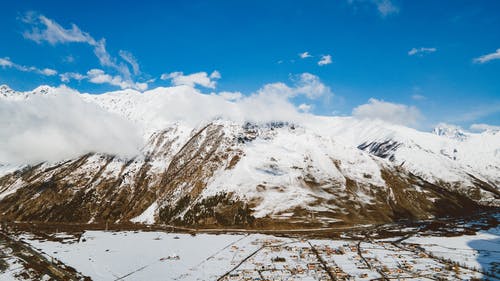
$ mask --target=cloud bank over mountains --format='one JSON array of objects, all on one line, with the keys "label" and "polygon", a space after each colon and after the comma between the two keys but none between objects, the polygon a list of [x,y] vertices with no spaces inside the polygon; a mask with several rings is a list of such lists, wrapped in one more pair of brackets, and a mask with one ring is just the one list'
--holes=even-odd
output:
[{"label": "cloud bank over mountains", "polygon": [[[0,97],[0,164],[34,164],[45,161],[54,162],[72,158],[91,152],[100,152],[127,158],[140,156],[140,150],[152,132],[163,129],[175,123],[192,129],[214,120],[229,120],[240,124],[244,122],[265,123],[276,121],[290,122],[320,131],[322,125],[328,119],[309,113],[313,101],[321,98],[334,96],[333,92],[315,75],[307,73],[292,76],[289,83],[277,82],[264,85],[254,93],[247,95],[237,92],[215,92],[207,93],[195,88],[196,82],[180,83],[171,87],[162,87],[143,92],[130,89],[96,95],[80,93],[63,85],[56,88],[42,87],[49,90],[34,89],[34,92],[15,92],[2,85]],[[367,103],[355,107],[350,118],[376,120],[403,126],[417,126],[423,115],[416,107],[371,98]],[[194,75],[204,81],[219,78],[218,72]],[[476,124],[470,128],[475,131],[494,130],[499,128],[483,124]],[[306,101],[298,105],[292,101],[297,98]],[[186,77],[191,75],[177,74]]]},{"label": "cloud bank over mountains", "polygon": [[387,102],[373,98],[372,98],[367,102],[369,103],[358,106],[353,109],[352,114],[355,117],[363,119],[378,119],[386,122],[409,126],[413,126],[417,125],[419,120],[422,119],[422,115],[418,109],[414,106],[408,106],[403,104],[399,104]]},{"label": "cloud bank over mountains", "polygon": [[57,161],[78,156],[90,152],[102,152],[129,157],[137,154],[142,142],[137,129],[131,122],[109,113],[98,106],[84,101],[77,92],[66,87],[62,86],[50,90],[50,94],[44,95],[38,94],[26,99],[4,100],[0,99],[0,159],[0,163],[19,164],[33,164],[45,161]]},{"label": "cloud bank over mountains", "polygon": [[[185,83],[166,88],[159,88],[144,92],[128,90],[106,93],[99,95],[82,94],[63,85],[56,88],[44,87],[49,90],[34,89],[34,92],[0,94],[0,164],[33,164],[45,161],[54,162],[92,152],[108,153],[122,157],[131,157],[139,154],[140,149],[148,137],[151,129],[162,129],[176,121],[192,128],[215,119],[226,119],[238,122],[267,122],[276,121],[299,122],[306,116],[298,111],[304,111],[304,107],[298,108],[289,99],[300,96],[310,100],[327,95],[333,95],[329,88],[322,83],[317,76],[308,73],[304,73],[293,78],[291,86],[280,82],[265,85],[253,94],[245,96],[238,92],[204,93],[195,88],[195,84]],[[217,79],[221,76],[218,72],[214,72],[204,78]],[[98,79],[102,73],[96,72],[92,79]]]}]

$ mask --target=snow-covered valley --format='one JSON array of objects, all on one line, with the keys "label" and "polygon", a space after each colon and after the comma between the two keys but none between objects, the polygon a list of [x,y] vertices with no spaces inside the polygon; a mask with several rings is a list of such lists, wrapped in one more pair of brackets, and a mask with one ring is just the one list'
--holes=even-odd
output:
[{"label": "snow-covered valley", "polygon": [[[425,230],[429,224],[417,226],[389,225],[372,230],[376,232],[346,232],[333,239],[320,239],[309,236],[278,236],[258,234],[237,234],[172,233],[152,231],[88,231],[73,233],[51,233],[16,231],[11,236],[16,242],[27,245],[36,251],[36,255],[40,255],[60,267],[74,269],[82,280],[87,277],[93,280],[368,280],[381,279],[428,280],[470,280],[477,279],[500,280],[499,256],[500,238],[500,228],[478,221],[455,223],[451,222],[444,230],[454,234],[447,237],[440,234],[439,230]],[[0,280],[23,280],[21,273],[27,272],[28,280],[49,279],[49,275],[40,275],[32,268],[23,260],[16,259],[17,252],[0,243],[0,251],[5,256],[8,269],[0,276]],[[394,232],[386,238],[379,237],[388,231]]]}]

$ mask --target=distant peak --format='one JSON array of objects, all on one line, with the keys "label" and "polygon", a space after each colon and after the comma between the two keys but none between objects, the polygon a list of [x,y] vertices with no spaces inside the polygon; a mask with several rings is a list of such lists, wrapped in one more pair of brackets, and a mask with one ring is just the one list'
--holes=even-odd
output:
[{"label": "distant peak", "polygon": [[11,89],[8,85],[4,84],[2,85],[0,85],[0,97],[7,98],[9,98],[14,95],[15,91]]},{"label": "distant peak", "polygon": [[457,140],[462,141],[466,139],[467,139],[467,133],[460,127],[455,125],[443,123],[439,123],[433,130],[433,133],[439,136],[447,137],[448,138]]},{"label": "distant peak", "polygon": [[52,88],[53,90],[53,87],[46,85],[41,85],[39,86],[33,90],[32,91],[33,94],[47,94]]},{"label": "distant peak", "polygon": [[470,129],[474,132],[482,133],[497,134],[499,131],[500,133],[500,126],[491,125],[487,124],[472,124],[470,127]]},{"label": "distant peak", "polygon": [[11,92],[13,91],[8,85],[4,84],[3,84],[1,85],[0,86],[0,92],[2,93],[7,92]]}]

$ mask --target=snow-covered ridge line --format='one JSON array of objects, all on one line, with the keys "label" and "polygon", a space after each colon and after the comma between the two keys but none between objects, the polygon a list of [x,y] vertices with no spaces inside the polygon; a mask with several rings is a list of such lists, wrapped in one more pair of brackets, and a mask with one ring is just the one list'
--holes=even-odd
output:
[{"label": "snow-covered ridge line", "polygon": [[[229,101],[215,94],[204,94],[191,87],[179,86],[149,90],[142,93],[135,90],[121,90],[98,95],[78,94],[84,101],[94,103],[105,110],[133,122],[145,139],[155,132],[176,123],[184,126],[187,130],[202,126],[214,120],[224,119],[243,124],[248,121],[258,124],[266,124],[274,121],[291,122],[321,136],[332,138],[345,145],[354,147],[391,141],[400,144],[392,159],[397,159],[398,164],[415,162],[415,168],[424,169],[418,173],[425,176],[440,173],[442,178],[446,180],[456,178],[446,171],[452,170],[463,170],[467,173],[479,174],[480,178],[498,184],[499,180],[494,176],[500,164],[500,132],[493,130],[487,130],[481,133],[466,132],[455,126],[440,124],[433,133],[419,131],[415,129],[387,123],[379,120],[360,120],[350,117],[336,117],[316,116],[297,112],[292,104],[288,103],[286,99],[278,100],[286,107],[285,114],[277,113],[266,116],[266,111],[277,112],[264,104],[268,97],[264,93],[239,101]],[[9,100],[24,100],[34,96],[77,94],[76,91],[63,87],[40,86],[32,91],[24,92],[15,92],[3,84],[0,88],[0,97]],[[438,155],[437,167],[431,165],[433,161],[426,161]],[[428,170],[423,167],[430,166]]]},{"label": "snow-covered ridge line", "polygon": [[[433,133],[423,132],[399,125],[390,124],[377,120],[358,120],[351,117],[323,117],[298,113],[293,105],[284,100],[278,100],[286,107],[284,115],[264,104],[268,97],[264,93],[239,101],[229,101],[215,94],[204,94],[191,87],[179,86],[178,87],[158,88],[141,93],[135,90],[115,91],[98,95],[84,94],[76,95],[85,101],[93,103],[107,111],[121,116],[137,125],[146,140],[154,132],[176,123],[184,124],[187,128],[197,127],[217,119],[226,119],[238,123],[252,122],[264,124],[275,121],[280,121],[296,123],[317,134],[329,137],[353,147],[371,143],[381,143],[391,140],[399,143],[412,151],[419,150],[430,152],[481,171],[493,168],[499,165],[500,145],[500,132],[493,130],[487,130],[482,133],[474,133],[466,132],[455,126],[440,124]],[[0,99],[21,101],[36,96],[50,96],[79,93],[65,87],[40,86],[32,91],[24,92],[15,92],[3,84],[0,88]],[[404,161],[408,161],[412,155],[406,155]],[[266,117],[266,111],[274,112]]]},{"label": "snow-covered ridge line", "polygon": [[[212,223],[210,212],[237,212],[231,223],[248,223],[252,218],[285,217],[304,218],[304,212],[321,214],[324,221],[347,220],[351,217],[368,220],[375,219],[370,212],[385,220],[400,214],[398,208],[419,217],[432,216],[437,208],[431,204],[451,204],[455,206],[462,200],[472,200],[480,205],[500,206],[500,133],[491,130],[481,133],[467,133],[465,138],[455,138],[443,133],[437,134],[376,120],[357,119],[352,117],[329,117],[300,113],[288,99],[274,93],[262,92],[237,100],[228,100],[216,94],[204,94],[191,87],[183,86],[155,89],[142,93],[132,90],[119,91],[98,95],[82,94],[64,87],[53,88],[42,86],[34,92],[17,93],[0,86],[0,107],[16,106],[14,122],[0,129],[0,141],[4,150],[0,151],[0,160],[47,151],[52,155],[64,148],[64,142],[80,149],[68,154],[60,154],[61,159],[43,159],[43,153],[37,156],[42,165],[29,167],[23,172],[0,178],[0,190],[5,206],[15,205],[27,198],[34,204],[21,214],[16,214],[17,207],[8,208],[16,218],[37,218],[41,202],[48,200],[37,186],[52,185],[67,197],[81,199],[79,193],[94,194],[94,199],[77,203],[92,204],[93,208],[76,216],[79,221],[97,221],[107,218],[151,222],[173,222],[184,217],[191,223]],[[49,218],[56,219],[67,215],[65,209],[55,209]],[[407,205],[408,193],[420,200],[417,207]],[[217,209],[213,200],[223,202],[237,209]],[[135,146],[137,153],[124,157],[119,154]],[[53,123],[57,126],[37,131],[38,125],[48,126]],[[54,139],[58,140],[56,147],[43,147],[44,143],[52,144]],[[134,133],[139,135],[140,142],[130,142]],[[22,138],[25,131],[39,134]],[[68,192],[67,185],[74,187],[74,193]],[[43,142],[48,132],[54,132]]]}]

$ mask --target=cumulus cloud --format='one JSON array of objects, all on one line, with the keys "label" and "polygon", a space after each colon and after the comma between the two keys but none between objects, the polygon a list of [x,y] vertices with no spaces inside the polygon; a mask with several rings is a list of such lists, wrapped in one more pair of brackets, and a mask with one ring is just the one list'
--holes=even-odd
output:
[{"label": "cumulus cloud", "polygon": [[[329,87],[320,84],[319,78],[309,73],[299,75],[293,76],[289,84],[279,82],[265,85],[252,94],[244,95],[238,92],[227,92],[204,94],[202,90],[189,85],[182,85],[170,87],[163,87],[147,91],[141,94],[137,93],[133,98],[136,105],[133,109],[134,115],[140,116],[139,122],[144,122],[145,126],[151,126],[157,129],[163,129],[168,124],[175,122],[185,123],[194,126],[220,118],[232,120],[238,122],[261,122],[282,121],[295,122],[301,120],[303,114],[297,106],[291,100],[299,95],[304,99],[330,93]],[[124,96],[119,94],[120,98],[115,102],[123,102],[124,107],[127,103],[127,98],[131,97],[130,93]],[[100,96],[92,95],[91,98],[98,100]],[[148,103],[143,107],[141,106],[142,102]]]},{"label": "cumulus cloud", "polygon": [[332,60],[331,55],[323,55],[319,61],[318,60],[318,65],[320,66],[327,65],[332,63]]},{"label": "cumulus cloud", "polygon": [[65,83],[72,81],[70,80],[75,80],[80,81],[86,78],[86,76],[79,73],[71,72],[67,72],[59,75],[61,81]]},{"label": "cumulus cloud", "polygon": [[494,52],[489,54],[486,54],[474,59],[473,61],[476,63],[480,63],[480,64],[488,62],[493,60],[497,60],[500,59],[500,49],[498,49]]},{"label": "cumulus cloud", "polygon": [[308,112],[312,109],[312,105],[303,103],[299,105],[298,108],[300,111],[304,112]]},{"label": "cumulus cloud", "polygon": [[470,130],[473,131],[479,132],[488,131],[500,131],[500,126],[491,125],[487,124],[483,124],[482,123],[478,124],[473,124],[470,126]]},{"label": "cumulus cloud", "polygon": [[89,152],[104,152],[126,157],[130,157],[137,154],[142,141],[137,134],[138,130],[129,122],[105,111],[96,105],[85,102],[79,97],[77,93],[63,86],[59,88],[53,89],[53,95],[35,95],[28,99],[4,101],[0,102],[0,148],[0,163],[21,164],[33,164],[45,161],[58,161],[79,156]]},{"label": "cumulus cloud", "polygon": [[52,76],[57,74],[57,71],[52,69],[46,68],[44,69],[43,69],[39,72],[42,74],[46,76]]},{"label": "cumulus cloud", "polygon": [[[250,122],[265,123],[274,121],[301,122],[313,107],[307,103],[297,106],[292,102],[293,98],[299,96],[303,99],[316,98],[323,95],[331,94],[330,89],[321,82],[318,77],[308,73],[293,76],[290,83],[274,83],[265,85],[251,95],[244,95],[239,92],[204,93],[191,85],[182,85],[170,87],[162,87],[141,93],[137,91],[116,92],[99,95],[80,94],[64,86],[50,89],[47,95],[29,95],[29,99],[20,99],[16,101],[1,100],[0,108],[0,163],[35,163],[43,161],[57,161],[75,157],[90,152],[99,152],[119,155],[126,157],[136,155],[144,140],[134,133],[142,134],[157,129],[163,129],[168,125],[178,122],[194,127],[219,118],[228,119],[237,122]],[[93,69],[87,73],[88,79],[96,83],[115,83],[120,86],[121,81],[99,69]],[[113,108],[119,108],[115,112],[123,117],[113,116]],[[131,100],[134,104],[133,108],[129,105]],[[107,106],[111,101],[112,107]]]},{"label": "cumulus cloud", "polygon": [[171,80],[172,85],[176,86],[183,85],[194,87],[197,85],[207,88],[215,89],[216,85],[216,80],[220,79],[221,77],[220,73],[216,70],[209,75],[205,72],[199,72],[187,75],[182,72],[165,73],[161,75],[160,79],[165,80]]},{"label": "cumulus cloud", "polygon": [[154,105],[141,113],[141,120],[145,120],[148,126],[153,126],[158,129],[174,122],[179,122],[194,127],[216,119],[225,119],[237,122],[248,122],[265,123],[275,121],[280,121],[295,122],[300,120],[301,116],[297,108],[290,100],[290,96],[284,95],[278,91],[274,91],[273,87],[264,86],[253,94],[236,99],[227,99],[228,96],[204,94],[200,90],[187,85],[183,85],[164,88],[160,88],[151,90],[144,93],[137,98],[148,97],[150,103]]},{"label": "cumulus cloud", "polygon": [[241,99],[243,96],[244,95],[240,92],[232,92],[224,91],[217,94],[227,100],[234,101]]},{"label": "cumulus cloud", "polygon": [[123,61],[120,61],[109,53],[106,48],[106,39],[103,38],[98,40],[93,37],[87,32],[82,31],[77,25],[71,24],[71,28],[65,28],[55,21],[46,17],[46,16],[31,12],[26,14],[21,20],[30,26],[32,30],[28,30],[23,33],[24,38],[34,41],[38,43],[47,42],[52,45],[68,43],[83,43],[92,47],[93,51],[102,67],[108,67],[119,73],[121,80],[127,81],[127,84],[132,86],[136,84],[133,81],[130,70],[126,63],[130,65],[135,76],[140,73],[139,66],[134,56],[129,52],[121,50],[119,54]]},{"label": "cumulus cloud", "polygon": [[431,48],[421,47],[419,48],[412,48],[409,52],[408,50],[408,55],[411,56],[416,56],[414,55],[422,56],[426,54],[432,53],[437,51],[437,49],[435,48]]},{"label": "cumulus cloud", "polygon": [[53,76],[57,74],[58,73],[56,70],[48,68],[39,69],[39,68],[32,66],[26,66],[18,64],[13,62],[8,58],[0,58],[0,67],[5,68],[13,68],[19,71],[26,72],[31,72],[39,74],[46,76]]},{"label": "cumulus cloud", "polygon": [[321,81],[319,77],[315,75],[308,73],[303,73],[298,76],[298,79],[295,79],[295,86],[292,92],[296,95],[304,95],[309,98],[312,99],[327,95],[332,95],[331,89],[323,83]]},{"label": "cumulus cloud", "polygon": [[310,53],[306,51],[306,52],[301,53],[300,52],[299,57],[303,59],[312,57],[312,55],[308,54]]},{"label": "cumulus cloud", "polygon": [[221,77],[221,75],[219,71],[215,70],[210,74],[209,78],[210,77],[212,79],[220,79]]},{"label": "cumulus cloud", "polygon": [[367,103],[354,108],[352,112],[352,115],[357,118],[366,119],[377,119],[396,124],[412,126],[415,126],[422,117],[421,113],[416,107],[412,106],[408,106],[403,104],[399,104],[387,102],[371,98]]},{"label": "cumulus cloud", "polygon": [[107,73],[101,69],[90,69],[85,75],[80,73],[70,72],[63,73],[59,75],[61,82],[66,83],[70,82],[72,80],[78,80],[76,81],[86,80],[91,83],[98,84],[107,84],[120,87],[122,89],[133,89],[141,91],[147,90],[148,86],[147,82],[144,83],[134,82],[130,80],[124,80],[122,76],[118,75],[111,75]]},{"label": "cumulus cloud", "polygon": [[329,95],[333,95],[329,87],[321,82],[318,76],[308,73],[304,73],[292,76],[293,86],[289,86],[286,84],[281,82],[266,84],[260,91],[270,94],[274,95],[283,96],[287,98],[292,98],[298,96],[304,96],[310,99],[315,99],[324,96]]},{"label": "cumulus cloud", "polygon": [[106,73],[100,69],[92,69],[87,72],[87,78],[89,82],[97,84],[108,84],[120,87],[122,89],[133,88],[142,91],[146,90],[148,86],[147,83],[135,83],[128,80],[124,80],[121,76],[117,75],[113,76]]}]

